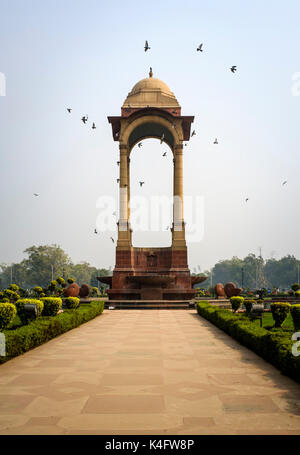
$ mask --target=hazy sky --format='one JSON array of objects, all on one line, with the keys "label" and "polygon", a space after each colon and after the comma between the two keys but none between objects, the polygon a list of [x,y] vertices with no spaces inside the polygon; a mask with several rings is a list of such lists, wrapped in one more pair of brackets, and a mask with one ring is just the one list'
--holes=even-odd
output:
[{"label": "hazy sky", "polygon": [[[250,252],[257,253],[260,245],[264,257],[280,257],[288,253],[300,256],[299,227],[299,199],[300,90],[295,85],[300,72],[300,5],[299,1],[250,1],[153,0],[149,2],[84,0],[0,0],[0,72],[6,76],[6,96],[0,96],[0,211],[1,215],[0,262],[17,262],[23,259],[23,250],[32,245],[58,243],[77,262],[85,260],[98,267],[115,266],[115,245],[109,240],[116,232],[93,233],[99,214],[97,203],[102,196],[118,197],[118,143],[113,141],[107,115],[120,115],[120,107],[135,83],[148,75],[150,65],[156,77],[166,82],[182,106],[182,115],[195,115],[193,127],[197,133],[184,148],[184,193],[193,198],[200,197],[203,216],[199,222],[204,228],[203,239],[188,243],[190,268],[200,265],[202,271],[220,260],[236,255],[243,257]],[[146,140],[141,148],[131,152],[132,195],[172,195],[172,159],[168,147],[155,140]],[[164,226],[162,233],[135,233],[135,246],[169,246],[170,234]],[[145,53],[143,48],[146,38],[152,50]],[[86,126],[80,120],[85,113],[90,116]],[[200,42],[204,43],[202,53],[195,51]],[[228,68],[237,64],[237,73],[233,74]],[[141,189],[138,183],[139,179],[147,182]],[[73,109],[71,115],[67,113],[66,106]],[[217,136],[220,145],[212,144]],[[93,120],[98,128],[91,130]],[[162,158],[162,151],[167,151],[167,157]]]}]

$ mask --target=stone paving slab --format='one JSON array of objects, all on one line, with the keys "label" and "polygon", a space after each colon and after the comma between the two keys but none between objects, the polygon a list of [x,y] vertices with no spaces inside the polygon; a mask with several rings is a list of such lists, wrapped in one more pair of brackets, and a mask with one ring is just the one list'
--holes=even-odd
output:
[{"label": "stone paving slab", "polygon": [[102,315],[75,329],[62,335],[31,351],[0,366],[0,434],[111,434],[115,435],[146,434],[300,434],[300,385],[284,376],[274,367],[199,316],[194,310],[178,310],[105,310]]}]

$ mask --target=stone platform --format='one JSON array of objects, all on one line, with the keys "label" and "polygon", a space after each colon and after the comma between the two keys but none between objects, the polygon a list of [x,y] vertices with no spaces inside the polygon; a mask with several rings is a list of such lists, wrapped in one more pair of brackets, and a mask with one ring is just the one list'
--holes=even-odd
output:
[{"label": "stone platform", "polygon": [[189,309],[194,308],[196,302],[192,301],[157,300],[110,300],[105,303],[105,309],[110,309],[110,307],[118,309]]}]

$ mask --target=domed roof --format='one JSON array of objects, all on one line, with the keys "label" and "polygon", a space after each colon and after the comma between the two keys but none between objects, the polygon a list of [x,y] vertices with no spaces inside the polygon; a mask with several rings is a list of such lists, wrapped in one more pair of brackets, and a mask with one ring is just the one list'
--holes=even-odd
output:
[{"label": "domed roof", "polygon": [[133,88],[130,93],[130,95],[133,95],[145,90],[151,90],[164,92],[166,94],[170,94],[168,95],[174,96],[167,84],[157,78],[150,77],[141,80],[135,84]]},{"label": "domed roof", "polygon": [[152,77],[152,70],[150,69],[149,77],[141,80],[135,84],[131,91],[128,95],[123,105],[123,107],[129,106],[133,108],[154,107],[159,107],[176,108],[180,107],[178,102],[174,94],[170,89],[166,83],[161,80],[157,78]]}]

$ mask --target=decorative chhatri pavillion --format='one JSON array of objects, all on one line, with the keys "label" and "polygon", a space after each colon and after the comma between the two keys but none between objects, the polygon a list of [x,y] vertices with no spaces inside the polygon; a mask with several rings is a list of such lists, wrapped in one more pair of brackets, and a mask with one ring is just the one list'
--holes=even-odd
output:
[{"label": "decorative chhatri pavillion", "polygon": [[[99,280],[110,285],[108,292],[109,299],[117,302],[132,301],[166,301],[173,300],[188,301],[192,299],[196,292],[193,288],[194,283],[203,281],[203,277],[191,277],[187,262],[187,249],[185,237],[185,226],[183,214],[183,142],[190,139],[191,124],[194,120],[194,116],[181,116],[181,108],[175,96],[164,82],[154,77],[150,67],[149,78],[143,79],[136,84],[128,95],[121,109],[121,116],[108,117],[108,121],[112,126],[112,132],[114,140],[119,142],[120,156],[120,215],[118,225],[118,237],[116,249],[116,262],[112,277],[99,277]],[[138,248],[132,246],[132,230],[130,226],[130,152],[136,144],[145,138],[156,138],[162,140],[168,144],[173,153],[174,173],[173,191],[174,199],[173,207],[172,242],[171,247],[155,248]]]}]

